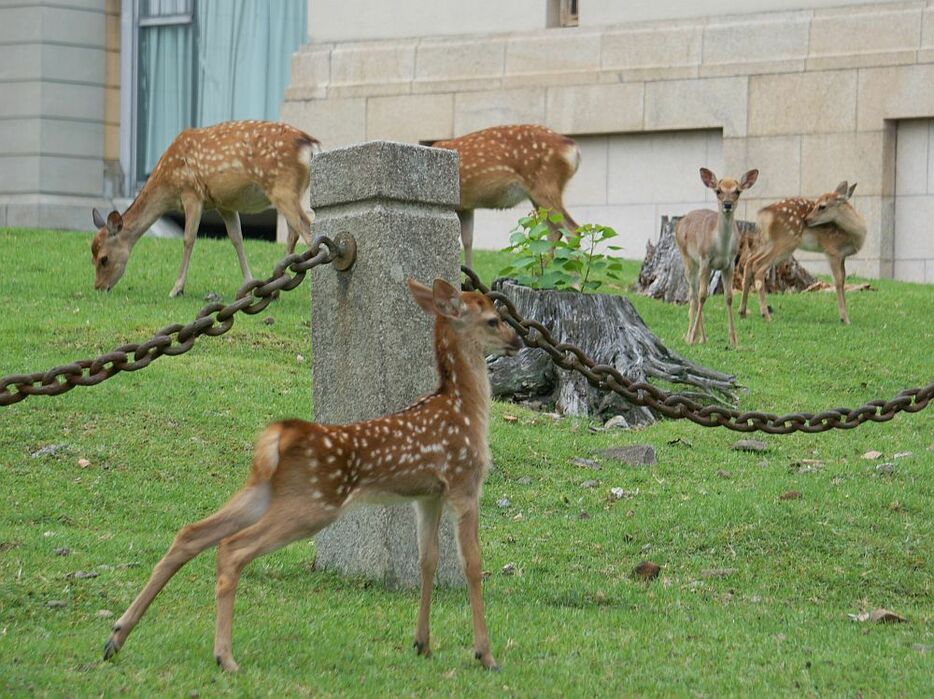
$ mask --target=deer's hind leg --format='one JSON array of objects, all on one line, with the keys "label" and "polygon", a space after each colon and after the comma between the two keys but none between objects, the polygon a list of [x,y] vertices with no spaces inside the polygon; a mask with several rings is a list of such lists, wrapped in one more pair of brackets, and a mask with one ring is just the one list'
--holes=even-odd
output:
[{"label": "deer's hind leg", "polygon": [[183,527],[178,533],[168,551],[155,567],[147,583],[131,605],[112,627],[112,633],[105,645],[104,658],[109,659],[119,651],[130,633],[156,596],[179,569],[205,549],[215,545],[223,539],[254,523],[264,514],[269,501],[270,486],[267,481],[247,486],[237,493],[216,513],[200,521]]},{"label": "deer's hind leg", "polygon": [[252,525],[221,541],[218,548],[216,592],[217,613],[215,633],[214,654],[218,665],[226,671],[235,671],[239,668],[232,655],[231,634],[235,595],[241,572],[248,563],[257,557],[280,548],[294,541],[312,536],[336,519],[339,511],[337,507],[326,504],[311,506],[307,498],[292,497],[273,500],[264,515]]}]

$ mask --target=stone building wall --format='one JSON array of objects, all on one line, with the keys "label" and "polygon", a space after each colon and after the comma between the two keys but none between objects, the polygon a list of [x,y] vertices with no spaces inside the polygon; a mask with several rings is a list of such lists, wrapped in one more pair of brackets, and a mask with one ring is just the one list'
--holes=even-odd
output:
[{"label": "stone building wall", "polygon": [[[90,207],[104,205],[104,158],[109,157],[105,139],[105,121],[109,112],[108,64],[112,59],[110,49],[111,22],[119,10],[119,0],[68,0],[64,2],[21,1],[0,5],[0,226],[74,228],[80,220],[90,229]],[[119,105],[114,116],[109,117],[114,125],[119,121]]]},{"label": "stone building wall", "polygon": [[[859,183],[854,203],[866,216],[870,230],[864,248],[848,265],[850,271],[861,275],[934,280],[934,253],[908,266],[896,264],[896,250],[916,249],[921,244],[903,236],[931,236],[929,225],[899,226],[896,217],[898,128],[909,120],[934,118],[934,2],[852,3],[844,7],[736,15],[501,33],[310,43],[294,57],[292,82],[286,94],[281,117],[316,135],[329,147],[378,138],[415,142],[446,138],[499,123],[538,122],[590,142],[623,139],[603,150],[610,170],[635,152],[624,143],[638,134],[652,140],[699,132],[719,135],[722,172],[737,175],[751,166],[760,168],[759,182],[744,200],[741,215],[749,218],[761,206],[784,196],[817,194],[833,189],[841,179]],[[653,234],[653,230],[621,230],[628,257],[641,257],[638,242]],[[632,184],[647,191],[662,191],[671,177],[645,166],[643,176],[664,181]],[[692,172],[705,163],[686,157],[679,166]],[[703,202],[705,194],[698,180],[691,198]],[[309,23],[322,8],[310,0]],[[810,266],[826,271],[819,255]],[[601,176],[590,171],[583,176],[590,181]],[[934,197],[926,203],[932,221]]]}]

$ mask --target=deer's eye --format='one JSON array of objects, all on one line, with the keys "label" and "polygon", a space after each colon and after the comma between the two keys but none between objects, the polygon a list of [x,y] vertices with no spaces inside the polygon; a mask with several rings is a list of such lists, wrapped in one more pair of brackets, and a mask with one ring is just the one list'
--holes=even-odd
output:
[{"label": "deer's eye", "polygon": [[722,194],[722,190],[719,188],[718,187],[715,191],[715,192],[718,196]]},{"label": "deer's eye", "polygon": [[102,267],[106,267],[108,263],[109,259],[108,256],[104,256],[100,258],[99,262]]},{"label": "deer's eye", "polygon": [[825,210],[826,208],[826,204],[821,204],[818,206],[819,210]]},{"label": "deer's eye", "polygon": [[487,325],[490,327],[494,327],[498,326],[500,320],[495,318],[491,318],[487,320]]}]

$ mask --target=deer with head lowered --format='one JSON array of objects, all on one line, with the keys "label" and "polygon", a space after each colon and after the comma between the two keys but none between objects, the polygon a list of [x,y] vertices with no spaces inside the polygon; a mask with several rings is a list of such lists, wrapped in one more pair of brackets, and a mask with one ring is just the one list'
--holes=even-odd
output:
[{"label": "deer with head lowered", "polygon": [[253,279],[244,252],[239,213],[255,213],[273,207],[287,220],[289,233],[286,251],[293,252],[299,236],[310,246],[310,221],[300,201],[309,184],[309,165],[312,154],[320,150],[319,142],[304,132],[282,123],[251,120],[227,122],[203,128],[186,129],[175,138],[160,158],[139,194],[123,214],[113,211],[105,218],[94,208],[93,224],[99,229],[92,242],[92,261],[96,271],[95,289],[110,291],[123,276],[132,248],[154,222],[166,212],[182,210],[185,215],[184,244],[181,266],[170,297],[183,293],[190,259],[202,213],[206,209],[217,209],[236,250],[244,282]]},{"label": "deer with head lowered", "polygon": [[244,487],[213,515],[182,528],[139,595],[115,625],[105,648],[105,659],[116,654],[159,591],[183,565],[205,549],[218,544],[216,593],[217,611],[214,653],[219,666],[230,672],[238,668],[231,651],[231,626],[236,588],[243,568],[253,559],[299,539],[308,538],[340,517],[350,506],[406,498],[415,504],[421,583],[421,596],[414,645],[418,654],[430,656],[429,619],[432,585],[438,561],[438,530],[444,504],[454,512],[473,616],[475,657],[488,669],[498,669],[490,648],[481,593],[481,564],[479,538],[479,500],[482,482],[491,463],[488,439],[490,388],[485,359],[487,353],[516,352],[522,345],[516,332],[503,322],[490,300],[478,292],[459,292],[439,278],[430,289],[410,279],[408,285],[417,305],[435,317],[434,347],[440,384],[436,391],[395,414],[345,425],[324,425],[294,419],[267,426],[256,442],[251,471]]},{"label": "deer with head lowered", "polygon": [[728,177],[719,180],[713,172],[705,168],[700,168],[700,177],[705,186],[714,190],[717,198],[718,210],[693,210],[677,222],[675,232],[676,242],[681,254],[689,289],[689,325],[685,340],[690,344],[707,340],[703,320],[703,306],[707,296],[711,270],[720,270],[722,279],[727,313],[730,343],[735,347],[737,343],[732,307],[732,279],[738,247],[739,232],[735,217],[738,200],[742,192],[755,184],[759,171],[754,169],[745,173],[739,181]]},{"label": "deer with head lowered", "polygon": [[[473,211],[479,208],[505,209],[515,206],[526,198],[537,208],[543,208],[562,215],[564,227],[573,232],[578,226],[563,205],[564,188],[580,165],[580,148],[574,140],[539,125],[508,125],[488,128],[453,139],[434,142],[431,147],[455,150],[459,154],[460,202],[458,209],[466,266],[472,266],[473,224]],[[549,240],[556,241],[561,238],[561,226],[549,220]]]},{"label": "deer with head lowered", "polygon": [[746,264],[742,288],[741,317],[747,316],[747,301],[751,282],[754,278],[759,299],[760,313],[767,320],[771,320],[771,314],[765,298],[765,276],[772,265],[788,257],[798,248],[814,252],[822,252],[827,256],[835,285],[840,320],[844,324],[849,324],[845,295],[845,258],[859,252],[864,242],[867,230],[865,220],[849,202],[857,185],[843,180],[833,192],[825,193],[815,200],[797,197],[782,200],[761,209],[758,215],[759,234],[757,243]]}]

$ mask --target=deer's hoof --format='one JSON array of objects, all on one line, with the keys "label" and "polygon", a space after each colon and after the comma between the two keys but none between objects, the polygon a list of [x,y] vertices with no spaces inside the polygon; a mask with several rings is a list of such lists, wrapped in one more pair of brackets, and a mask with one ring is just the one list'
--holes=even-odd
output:
[{"label": "deer's hoof", "polygon": [[115,656],[120,650],[120,646],[114,638],[109,638],[105,643],[103,657],[104,661],[109,660]]},{"label": "deer's hoof", "polygon": [[475,654],[475,658],[481,662],[485,669],[491,672],[500,672],[500,667],[489,652],[485,653],[476,650]]},{"label": "deer's hoof", "polygon": [[233,673],[239,671],[239,665],[229,656],[215,655],[215,659],[219,667],[225,672]]},{"label": "deer's hoof", "polygon": [[431,657],[431,651],[428,642],[422,642],[415,639],[413,646],[416,650],[416,654],[423,656],[427,658]]}]

